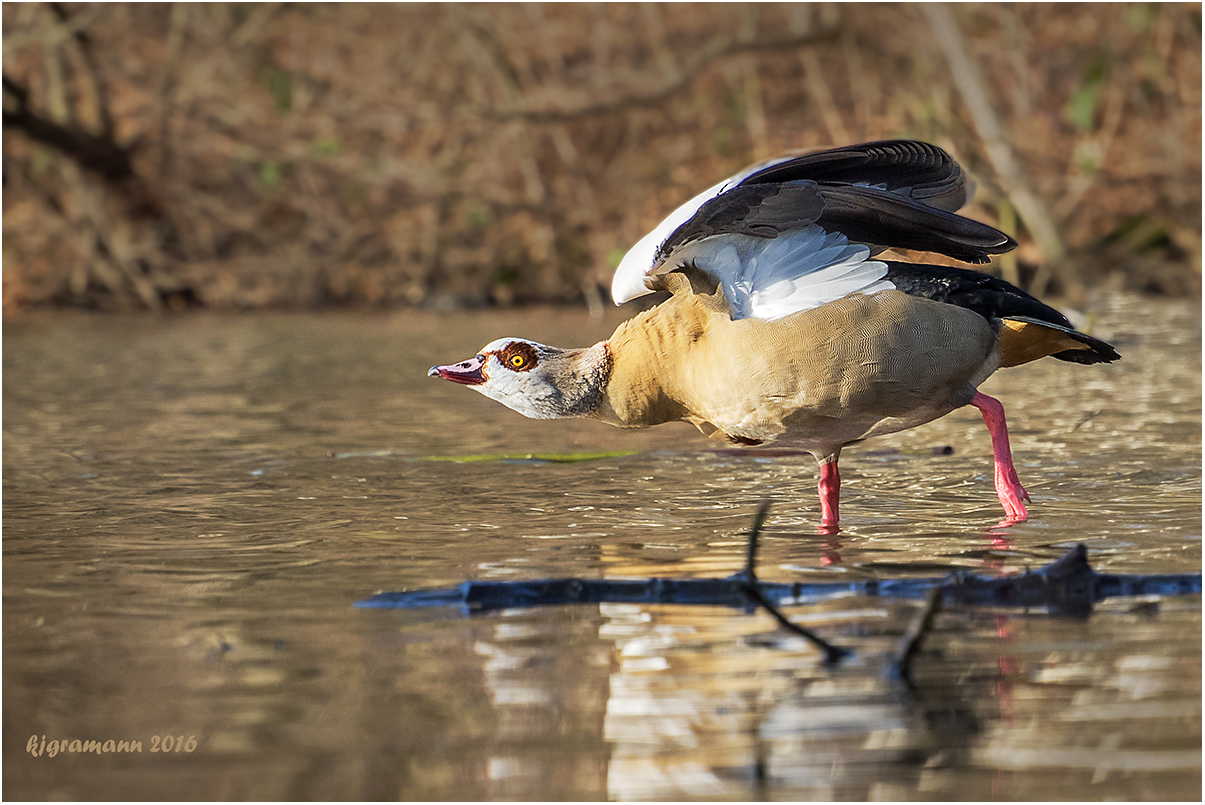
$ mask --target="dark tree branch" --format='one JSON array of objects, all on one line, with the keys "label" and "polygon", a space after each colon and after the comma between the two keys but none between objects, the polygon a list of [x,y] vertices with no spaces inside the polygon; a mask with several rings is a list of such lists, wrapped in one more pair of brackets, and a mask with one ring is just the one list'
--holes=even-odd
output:
[{"label": "dark tree branch", "polygon": [[75,162],[83,169],[113,183],[121,183],[136,177],[128,149],[117,144],[110,133],[95,135],[75,127],[64,126],[38,114],[30,106],[28,89],[18,84],[8,76],[3,75],[3,89],[16,103],[11,111],[6,103],[3,113],[3,128],[19,131],[33,141],[56,150]]},{"label": "dark tree branch", "polygon": [[781,611],[762,594],[755,572],[756,557],[759,535],[770,505],[770,501],[764,501],[759,506],[750,529],[747,547],[746,566],[742,574],[742,588],[753,601],[764,608],[786,629],[806,639],[824,651],[826,665],[834,665],[851,653],[847,650],[830,643],[811,631],[791,622]]},{"label": "dark tree branch", "polygon": [[[1117,597],[1194,595],[1202,592],[1202,574],[1104,574],[1095,572],[1087,562],[1086,548],[1079,544],[1060,559],[1037,570],[999,576],[984,576],[959,571],[943,577],[854,581],[775,583],[759,582],[760,592],[778,605],[787,599],[796,604],[849,595],[903,599],[923,599],[934,587],[941,587],[944,603],[970,606],[1045,607],[1058,614],[1080,614],[1100,600]],[[462,605],[470,613],[522,606],[555,605],[608,601],[627,603],[658,603],[742,607],[747,604],[743,573],[727,578],[658,578],[627,580],[569,578],[509,581],[467,581],[453,588],[380,593],[356,605],[364,607],[415,608]]]},{"label": "dark tree branch", "polygon": [[3,77],[3,87],[4,91],[10,94],[18,105],[18,107],[28,107],[28,90],[24,87],[16,83],[6,74]]},{"label": "dark tree branch", "polygon": [[912,661],[918,652],[924,639],[931,629],[934,620],[941,607],[944,589],[936,586],[929,591],[924,605],[911,622],[903,637],[897,650],[895,670],[902,680],[912,681]]}]

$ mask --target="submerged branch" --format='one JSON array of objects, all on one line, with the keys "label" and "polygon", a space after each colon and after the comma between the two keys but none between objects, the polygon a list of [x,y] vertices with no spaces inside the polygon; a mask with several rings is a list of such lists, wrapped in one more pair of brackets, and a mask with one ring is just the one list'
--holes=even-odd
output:
[{"label": "submerged branch", "polygon": [[586,603],[643,603],[727,606],[737,608],[764,607],[783,627],[808,640],[825,652],[825,665],[836,665],[851,652],[790,621],[778,606],[818,602],[830,597],[856,595],[926,600],[900,641],[893,667],[903,681],[911,680],[911,664],[941,607],[949,603],[977,606],[1045,607],[1054,614],[1087,615],[1095,603],[1110,597],[1201,594],[1201,574],[1147,575],[1099,574],[1088,565],[1086,547],[1080,543],[1059,559],[1039,569],[993,578],[962,571],[935,578],[850,582],[792,583],[761,583],[755,573],[758,540],[770,503],[761,503],[749,530],[745,569],[727,578],[615,580],[570,578],[523,581],[467,581],[453,588],[379,593],[354,605],[365,608],[403,608],[458,607],[467,615],[502,609]]},{"label": "submerged branch", "polygon": [[912,661],[919,651],[923,641],[931,629],[934,620],[941,607],[943,596],[942,587],[934,587],[929,590],[924,606],[913,619],[900,642],[896,656],[895,669],[901,679],[910,680],[912,676],[911,669]]},{"label": "submerged branch", "polygon": [[770,601],[761,592],[761,585],[755,575],[756,554],[759,534],[769,508],[769,501],[764,501],[759,506],[750,529],[747,548],[746,566],[743,572],[743,590],[752,602],[763,607],[786,629],[806,639],[824,651],[826,665],[834,665],[849,654],[848,650],[829,643],[811,631],[792,622]]},{"label": "submerged branch", "polygon": [[929,600],[901,643],[897,658],[904,674],[939,607],[954,604],[974,606],[1044,607],[1053,614],[1086,615],[1095,603],[1109,598],[1201,594],[1202,574],[1100,574],[1090,567],[1085,546],[1079,543],[1064,556],[1036,570],[993,577],[959,571],[940,577],[910,579],[793,583],[767,583],[757,580],[754,570],[757,540],[768,506],[760,506],[750,530],[746,569],[728,578],[656,578],[625,580],[568,578],[515,581],[466,581],[453,588],[379,593],[354,605],[363,608],[400,608],[457,607],[466,615],[511,608],[590,603],[637,603],[722,606],[747,609],[755,604],[765,607],[780,623],[823,648],[830,663],[849,653],[790,622],[777,607],[813,603],[837,596],[861,595],[868,597]]},{"label": "submerged branch", "polygon": [[[776,606],[812,603],[839,596],[859,595],[884,598],[922,599],[934,588],[941,588],[945,602],[973,606],[1046,607],[1059,614],[1114,597],[1189,595],[1202,593],[1202,574],[1100,574],[1087,565],[1086,548],[1079,544],[1060,559],[1037,570],[995,577],[958,572],[946,576],[915,579],[778,583],[758,582],[761,593]],[[748,604],[744,574],[726,578],[656,578],[624,580],[570,578],[509,581],[467,581],[453,588],[380,593],[356,603],[356,607],[409,608],[459,606],[468,614],[508,608],[583,603],[652,603],[744,607]]]}]

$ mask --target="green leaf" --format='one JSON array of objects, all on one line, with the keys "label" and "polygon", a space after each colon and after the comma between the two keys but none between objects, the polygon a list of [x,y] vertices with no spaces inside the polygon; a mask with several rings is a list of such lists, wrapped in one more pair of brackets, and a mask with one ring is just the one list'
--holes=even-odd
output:
[{"label": "green leaf", "polygon": [[275,189],[280,183],[282,175],[282,169],[280,163],[273,160],[262,163],[260,170],[260,176],[261,182],[267,189]]},{"label": "green leaf", "polygon": [[325,156],[338,156],[341,152],[341,142],[337,134],[317,139],[313,144],[314,153]]},{"label": "green leaf", "polygon": [[280,112],[287,112],[291,110],[292,101],[291,86],[291,75],[285,71],[277,67],[269,65],[262,68],[259,75],[260,80],[272,98],[275,105]]},{"label": "green leaf", "polygon": [[462,207],[462,212],[465,221],[469,227],[476,229],[481,229],[489,226],[492,220],[491,210],[486,205],[470,200],[464,203]]},{"label": "green leaf", "polygon": [[1094,129],[1096,111],[1100,97],[1100,84],[1095,82],[1080,87],[1073,93],[1064,110],[1067,117],[1080,131],[1090,131]]},{"label": "green leaf", "polygon": [[45,150],[36,146],[33,151],[31,166],[31,172],[36,177],[40,177],[45,174],[52,164],[52,156]]},{"label": "green leaf", "polygon": [[1132,28],[1145,33],[1150,31],[1152,22],[1154,15],[1154,10],[1151,4],[1145,3],[1137,3],[1126,6],[1123,13],[1123,18]]}]

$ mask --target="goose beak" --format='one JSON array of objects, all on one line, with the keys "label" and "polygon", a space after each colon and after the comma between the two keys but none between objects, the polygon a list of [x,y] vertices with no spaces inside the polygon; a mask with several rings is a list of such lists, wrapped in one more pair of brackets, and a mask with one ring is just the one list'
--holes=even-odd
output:
[{"label": "goose beak", "polygon": [[483,371],[485,356],[478,355],[473,358],[456,364],[439,366],[432,366],[428,371],[428,377],[439,377],[452,382],[465,385],[478,385],[487,381]]}]

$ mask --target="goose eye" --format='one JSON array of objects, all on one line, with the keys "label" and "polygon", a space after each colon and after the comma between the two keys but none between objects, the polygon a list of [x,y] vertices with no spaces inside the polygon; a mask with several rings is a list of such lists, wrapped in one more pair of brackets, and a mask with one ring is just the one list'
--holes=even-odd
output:
[{"label": "goose eye", "polygon": [[520,342],[513,342],[503,351],[496,353],[499,361],[510,370],[517,372],[526,372],[535,368],[538,364],[538,358],[534,350],[530,345]]}]

